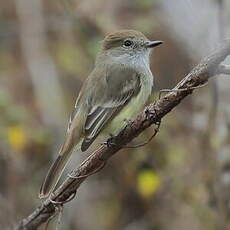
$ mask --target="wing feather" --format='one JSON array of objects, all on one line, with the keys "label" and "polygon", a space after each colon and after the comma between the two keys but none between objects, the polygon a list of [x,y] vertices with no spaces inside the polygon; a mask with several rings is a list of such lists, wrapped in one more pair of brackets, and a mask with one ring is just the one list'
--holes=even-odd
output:
[{"label": "wing feather", "polygon": [[85,124],[85,136],[81,146],[82,151],[85,151],[92,143],[96,138],[100,132],[106,125],[116,114],[120,112],[122,108],[126,105],[132,97],[137,95],[140,90],[140,80],[137,74],[129,70],[125,69],[117,72],[117,76],[113,75],[113,79],[111,76],[107,76],[106,81],[106,85],[104,97],[99,100],[95,102],[90,109],[87,116]]}]

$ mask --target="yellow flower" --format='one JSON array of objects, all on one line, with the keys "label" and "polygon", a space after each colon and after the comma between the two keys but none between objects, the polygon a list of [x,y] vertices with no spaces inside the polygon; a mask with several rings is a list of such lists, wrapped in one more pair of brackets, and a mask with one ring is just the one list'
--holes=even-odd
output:
[{"label": "yellow flower", "polygon": [[16,150],[19,151],[23,149],[25,147],[26,143],[26,138],[25,131],[22,126],[18,125],[13,126],[9,127],[8,128],[7,133],[8,141],[11,147]]},{"label": "yellow flower", "polygon": [[148,169],[147,169],[140,171],[140,172],[137,178],[137,188],[139,192],[143,197],[148,198],[154,194],[160,186],[160,179],[158,175],[152,170]]}]

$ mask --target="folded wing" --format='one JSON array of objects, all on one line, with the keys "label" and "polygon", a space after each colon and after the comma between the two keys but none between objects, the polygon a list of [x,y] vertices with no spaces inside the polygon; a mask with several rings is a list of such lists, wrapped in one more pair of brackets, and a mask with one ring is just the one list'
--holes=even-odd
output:
[{"label": "folded wing", "polygon": [[85,151],[92,143],[101,131],[106,125],[109,121],[113,119],[114,116],[120,112],[125,105],[129,102],[131,98],[137,95],[140,90],[140,80],[138,74],[133,71],[126,69],[121,69],[123,70],[112,72],[112,75],[107,75],[105,81],[104,94],[102,98],[93,98],[93,102],[88,113],[85,124],[85,136],[81,146],[82,151]]}]

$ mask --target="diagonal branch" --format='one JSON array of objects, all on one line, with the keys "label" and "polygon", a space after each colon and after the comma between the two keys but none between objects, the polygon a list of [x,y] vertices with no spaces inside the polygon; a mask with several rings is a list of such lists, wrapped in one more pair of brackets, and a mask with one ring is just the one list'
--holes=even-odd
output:
[{"label": "diagonal branch", "polygon": [[[117,136],[112,138],[112,145],[104,145],[96,150],[75,170],[72,173],[55,192],[52,196],[52,201],[49,199],[45,200],[42,205],[35,209],[30,215],[19,222],[15,229],[18,230],[28,230],[37,229],[41,224],[45,222],[56,213],[55,203],[53,201],[57,203],[64,203],[70,199],[74,195],[81,184],[86,178],[101,169],[102,167],[111,156],[116,153],[142,132],[153,124],[159,123],[163,117],[179,104],[184,98],[193,92],[194,88],[198,88],[209,80],[210,78],[218,73],[220,63],[230,54],[230,40],[226,40],[224,44],[212,54],[204,59],[183,79],[178,83],[172,92],[170,92],[158,101],[147,106],[144,111],[137,116],[134,121],[127,125]],[[177,89],[184,89],[182,90],[175,90]]]}]

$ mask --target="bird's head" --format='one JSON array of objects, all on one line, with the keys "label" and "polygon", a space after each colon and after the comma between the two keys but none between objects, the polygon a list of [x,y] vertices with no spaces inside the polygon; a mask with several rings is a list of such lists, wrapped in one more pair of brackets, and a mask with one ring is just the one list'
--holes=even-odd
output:
[{"label": "bird's head", "polygon": [[103,41],[102,50],[104,52],[112,54],[114,56],[135,56],[137,57],[143,55],[145,56],[149,54],[152,49],[153,48],[163,43],[162,41],[151,41],[142,33],[138,31],[132,30],[120,30],[118,31],[107,35]]}]

